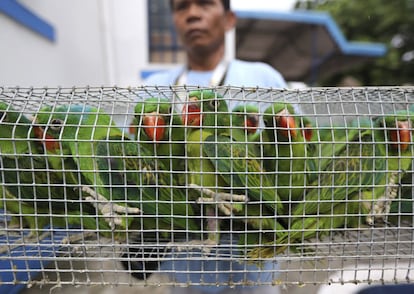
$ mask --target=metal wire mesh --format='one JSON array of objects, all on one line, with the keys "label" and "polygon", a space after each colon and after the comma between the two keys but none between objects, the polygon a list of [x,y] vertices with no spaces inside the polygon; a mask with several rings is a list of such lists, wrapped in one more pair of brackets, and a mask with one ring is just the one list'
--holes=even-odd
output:
[{"label": "metal wire mesh", "polygon": [[[1,232],[0,241],[1,285],[123,285],[185,286],[192,285],[256,285],[352,283],[405,283],[413,281],[411,269],[413,257],[412,144],[414,87],[344,88],[317,88],[294,90],[230,87],[208,89],[193,87],[135,87],[16,88],[2,87],[0,91],[1,105],[0,129]],[[137,102],[156,96],[154,112],[161,113],[167,104],[167,112],[150,121],[151,126],[146,126],[145,109],[135,116]],[[264,266],[254,281],[248,276],[252,263]],[[195,93],[203,93],[193,105],[201,106],[194,112],[187,102]],[[232,114],[237,105],[243,105],[241,125]],[[238,196],[227,201],[213,192],[223,192]],[[246,117],[260,117],[256,126],[246,124]],[[120,272],[130,274],[126,280],[117,278]],[[246,108],[250,103],[259,106],[255,112]],[[284,103],[278,111],[271,108],[275,103]],[[222,273],[234,273],[233,278],[222,278]],[[154,140],[144,141],[144,136],[156,136]],[[170,275],[168,279],[162,277],[151,273]],[[182,260],[193,262],[184,266]],[[166,134],[160,131],[166,125]]]}]

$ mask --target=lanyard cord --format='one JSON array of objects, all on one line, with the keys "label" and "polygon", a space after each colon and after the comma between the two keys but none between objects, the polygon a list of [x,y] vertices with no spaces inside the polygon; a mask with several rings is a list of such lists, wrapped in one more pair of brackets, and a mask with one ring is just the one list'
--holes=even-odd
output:
[{"label": "lanyard cord", "polygon": [[[211,79],[209,82],[209,86],[218,86],[223,84],[226,77],[227,72],[229,64],[229,62],[228,61],[223,59],[216,67],[213,72]],[[174,84],[178,86],[180,86],[186,84],[187,80],[188,71],[188,67],[186,67],[177,78]]]}]

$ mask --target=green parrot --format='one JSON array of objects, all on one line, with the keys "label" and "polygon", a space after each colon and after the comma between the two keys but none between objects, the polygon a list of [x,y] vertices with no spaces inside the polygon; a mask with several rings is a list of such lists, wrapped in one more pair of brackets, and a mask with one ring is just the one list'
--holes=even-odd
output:
[{"label": "green parrot", "polygon": [[309,144],[312,146],[310,150],[310,156],[313,160],[311,161],[313,173],[310,173],[309,182],[314,182],[319,176],[319,171],[323,171],[326,169],[326,165],[330,163],[332,157],[339,153],[341,153],[344,147],[348,142],[353,140],[361,135],[365,130],[373,128],[373,122],[371,118],[365,117],[356,117],[342,126],[338,125],[332,126],[321,126],[317,128],[314,128],[312,137]]},{"label": "green parrot", "polygon": [[[258,154],[251,151],[249,147],[248,143],[234,140],[225,134],[216,137],[213,135],[208,136],[203,143],[203,150],[205,155],[210,159],[213,164],[215,169],[224,181],[227,187],[233,187],[233,193],[248,195],[249,201],[242,206],[242,210],[233,210],[234,217],[232,228],[232,233],[239,233],[239,245],[257,245],[260,240],[272,241],[280,230],[285,230],[285,228],[280,222],[280,215],[283,214],[283,205],[271,180],[261,166],[260,158]],[[250,228],[246,231],[246,225]]]},{"label": "green parrot", "polygon": [[259,124],[260,120],[259,115],[259,107],[255,104],[238,104],[232,109],[231,120],[231,125],[232,129],[239,128],[244,132],[244,134],[248,141],[257,141],[256,137],[258,136],[259,132]]},{"label": "green parrot", "polygon": [[[402,141],[406,142],[398,146],[405,152],[401,152],[401,160],[404,160],[404,164],[401,168],[405,170],[399,183],[401,187],[397,198],[393,200],[390,207],[386,206],[389,209],[390,217],[388,218],[391,222],[399,224],[401,221],[406,220],[412,222],[413,205],[412,182],[413,171],[412,170],[412,163],[414,156],[414,147],[412,144],[412,134],[407,131],[406,132],[390,134],[390,137],[393,137],[395,141]],[[412,124],[405,124],[400,122],[400,123],[396,125],[396,130],[400,130],[401,127],[408,128],[412,127]],[[411,122],[413,122],[414,116],[413,105],[408,112],[412,119]],[[396,112],[398,114],[402,116],[402,117],[408,113],[404,109]],[[390,202],[385,199],[384,203],[387,204]],[[411,164],[407,164],[409,160]],[[408,139],[410,135],[411,140]]]},{"label": "green parrot", "polygon": [[97,155],[103,158],[97,160],[98,170],[105,185],[109,188],[114,196],[118,190],[120,197],[122,195],[130,207],[137,207],[144,212],[142,216],[133,216],[129,229],[134,231],[137,227],[140,233],[143,229],[146,234],[151,236],[154,231],[160,232],[162,237],[168,238],[172,232],[178,236],[178,232],[186,233],[191,232],[195,233],[199,232],[201,227],[195,216],[193,208],[189,202],[184,189],[180,184],[175,176],[171,175],[171,171],[164,166],[162,162],[156,161],[152,154],[132,140],[121,144],[114,142],[109,147],[104,144],[97,145]]},{"label": "green parrot", "polygon": [[[245,186],[254,189],[249,189],[250,195],[253,192],[251,199],[259,201],[259,204],[253,204],[251,200],[246,206],[245,204],[243,214],[248,217],[245,221],[249,227],[247,234],[245,226],[240,229],[242,233],[239,238],[239,244],[257,245],[261,242],[265,242],[276,239],[278,232],[285,230],[284,224],[280,222],[283,212],[283,206],[274,184],[269,176],[263,168],[258,162],[264,157],[259,154],[263,153],[262,148],[259,143],[263,135],[259,130],[259,107],[254,104],[240,104],[232,109],[232,128],[241,128],[244,132],[244,136],[237,136],[240,148],[232,148],[232,153],[226,153],[220,150],[216,153],[223,155],[226,154],[230,157],[245,157],[246,149],[243,145],[248,146],[248,160],[242,161],[249,171],[249,182],[242,184]],[[222,169],[227,165],[218,162],[217,167],[221,173],[226,172]],[[277,205],[268,205],[277,199]],[[238,226],[234,226],[233,230],[237,230]],[[262,191],[258,193],[260,186]],[[244,142],[247,137],[248,143]],[[256,233],[258,229],[261,233]],[[309,131],[313,130],[309,127]],[[257,143],[253,145],[250,143]],[[262,193],[261,197],[258,196]]]},{"label": "green parrot", "polygon": [[89,195],[87,199],[97,207],[107,219],[112,228],[115,223],[119,222],[119,219],[109,220],[113,209],[115,209],[115,216],[119,209],[123,212],[123,206],[119,207],[114,202],[115,208],[111,207],[111,203],[99,202],[107,200],[121,200],[123,195],[113,193],[99,197],[107,191],[101,177],[96,177],[97,163],[100,158],[96,157],[98,146],[102,144],[114,145],[110,144],[116,140],[122,141],[124,136],[121,130],[117,128],[110,117],[104,113],[100,112],[96,109],[86,105],[72,105],[64,105],[53,108],[50,106],[43,107],[36,115],[36,124],[44,130],[44,135],[43,137],[48,153],[53,160],[56,166],[59,161],[64,169],[68,161],[64,162],[57,155],[64,157],[71,157],[75,165],[75,169],[71,169],[70,172],[80,171],[82,176],[79,180],[79,184],[83,192]]},{"label": "green parrot", "polygon": [[205,141],[205,151],[207,156],[211,158],[219,158],[212,161],[228,185],[235,187],[247,188],[248,194],[252,200],[269,202],[266,204],[271,208],[273,212],[282,211],[283,206],[277,193],[273,182],[264,169],[261,163],[261,159],[260,148],[255,144],[251,144],[252,137],[248,135],[256,135],[259,124],[258,109],[257,105],[239,105],[234,108],[232,112],[232,121],[231,130],[224,131],[221,135],[216,138],[212,136],[207,137]]},{"label": "green parrot", "polygon": [[207,203],[206,213],[207,217],[208,237],[205,243],[215,245],[219,243],[220,237],[219,233],[221,223],[217,216],[218,212],[215,207],[225,215],[231,215],[234,210],[242,211],[241,205],[236,202],[247,202],[247,197],[243,195],[233,195],[229,189],[227,184],[222,177],[216,176],[217,171],[210,158],[207,157],[204,152],[203,143],[209,136],[219,136],[223,131],[228,131],[230,124],[230,116],[228,112],[227,104],[223,98],[215,92],[206,90],[194,91],[189,93],[189,101],[183,106],[182,120],[186,126],[187,158],[188,173],[187,178],[188,185],[191,189],[191,197],[201,203]]},{"label": "green parrot", "polygon": [[134,126],[135,124],[135,137],[139,140],[139,144],[150,151],[157,159],[162,162],[164,167],[170,171],[174,172],[174,176],[178,176],[182,177],[178,171],[184,171],[185,167],[184,152],[185,152],[184,131],[180,116],[172,113],[172,107],[171,103],[168,99],[164,98],[151,97],[137,103],[135,107]]},{"label": "green parrot", "polygon": [[[123,131],[116,126],[109,115],[93,107],[85,105],[62,105],[53,109],[48,106],[37,114],[37,124],[44,127],[46,133],[50,138],[54,138],[59,144],[49,144],[53,146],[61,145],[60,149],[68,152],[62,156],[72,156],[82,174],[84,182],[79,183],[83,191],[90,195],[86,199],[95,205],[113,230],[117,225],[124,229],[132,229],[137,228],[151,231],[158,230],[168,232],[174,229],[185,229],[197,230],[200,226],[195,222],[186,219],[186,216],[193,215],[191,206],[187,205],[186,196],[183,190],[171,188],[175,186],[171,181],[170,172],[162,166],[161,162],[155,161],[152,153],[124,135]],[[138,215],[143,211],[144,215]]]},{"label": "green parrot", "polygon": [[[61,171],[53,169],[47,157],[44,153],[42,144],[34,136],[42,131],[34,125],[30,119],[4,102],[0,102],[0,118],[1,126],[0,145],[2,176],[1,180],[7,200],[1,201],[0,206],[12,213],[21,215],[23,222],[18,226],[27,226],[32,230],[41,229],[48,224],[54,226],[65,227],[79,224],[80,197],[79,192],[74,190],[66,181]],[[16,217],[12,221],[20,221]]]},{"label": "green parrot", "polygon": [[[391,214],[391,222],[400,225],[401,221],[405,221],[412,222],[412,216],[414,211],[413,192],[413,182],[412,180],[414,175],[413,172],[413,165],[411,164],[407,171],[407,172],[401,181],[401,197],[397,201],[393,201],[390,212]],[[414,104],[410,104],[409,109],[410,113],[414,113]],[[413,156],[414,159],[414,153]]]},{"label": "green parrot", "polygon": [[301,116],[300,119],[300,129],[302,133],[303,138],[308,142],[312,140],[314,136],[315,132],[314,133],[315,128],[314,123],[306,116]]},{"label": "green parrot", "polygon": [[[232,205],[221,205],[224,215],[232,215],[233,226],[232,233],[239,233],[239,244],[251,245],[255,244],[267,234],[273,238],[275,230],[280,229],[280,225],[276,220],[278,213],[282,208],[280,200],[274,188],[264,172],[257,152],[253,152],[246,137],[244,118],[235,120],[227,111],[227,104],[223,98],[210,92],[190,93],[189,97],[196,97],[188,107],[193,113],[191,117],[186,120],[190,122],[197,122],[188,130],[187,149],[189,158],[190,186],[203,187],[198,190],[211,196],[211,202],[224,201],[228,200],[233,201]],[[220,223],[215,219],[208,218],[208,225],[211,233],[208,238],[216,244],[219,240]],[[246,224],[254,229],[255,233],[246,232]],[[216,216],[211,209],[207,209],[207,216]],[[249,199],[253,201],[240,205],[235,202],[244,202]],[[202,127],[196,128],[199,123]],[[211,191],[218,190],[217,194]],[[234,123],[230,129],[230,123]],[[200,117],[196,117],[197,113]]]},{"label": "green parrot", "polygon": [[[389,213],[391,202],[397,197],[400,180],[411,163],[412,151],[412,124],[414,116],[406,112],[377,117],[374,122],[374,128],[367,128],[361,133],[355,133],[353,138],[347,144],[343,144],[342,150],[338,150],[324,171],[320,171],[320,175],[315,186],[309,189],[303,201],[296,206],[292,212],[292,222],[284,237],[277,240],[275,244],[278,248],[263,248],[253,253],[254,256],[259,253],[263,256],[273,255],[282,252],[287,248],[288,244],[300,246],[303,241],[329,234],[333,230],[344,226],[349,227],[358,227],[364,222],[369,225],[373,225],[379,221],[384,221]],[[365,220],[361,221],[362,216]]]},{"label": "green parrot", "polygon": [[305,189],[306,188],[311,167],[307,143],[303,135],[301,128],[302,124],[300,116],[296,115],[293,106],[287,103],[276,102],[265,109],[263,116],[265,127],[263,131],[262,140],[263,150],[264,156],[263,160],[265,169],[274,180],[277,191],[280,197],[283,201],[302,201]]}]

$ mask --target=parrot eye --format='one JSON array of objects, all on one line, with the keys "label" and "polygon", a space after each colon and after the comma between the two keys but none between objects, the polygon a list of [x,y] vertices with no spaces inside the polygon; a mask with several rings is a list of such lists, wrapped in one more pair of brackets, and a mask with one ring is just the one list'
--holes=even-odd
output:
[{"label": "parrot eye", "polygon": [[63,124],[63,121],[59,119],[53,119],[51,122],[50,128],[54,131],[58,131],[62,128]]},{"label": "parrot eye", "polygon": [[219,107],[220,103],[221,102],[216,99],[211,99],[209,103],[212,109],[215,109]]}]

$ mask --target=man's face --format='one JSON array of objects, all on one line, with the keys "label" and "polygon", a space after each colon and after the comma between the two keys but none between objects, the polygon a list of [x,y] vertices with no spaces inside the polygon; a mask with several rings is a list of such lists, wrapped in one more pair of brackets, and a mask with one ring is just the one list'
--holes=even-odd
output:
[{"label": "man's face", "polygon": [[192,51],[199,50],[204,53],[207,50],[214,50],[219,46],[224,44],[225,32],[234,25],[232,12],[225,11],[221,0],[173,0],[172,2],[173,18],[176,29],[181,41],[186,49]]}]

